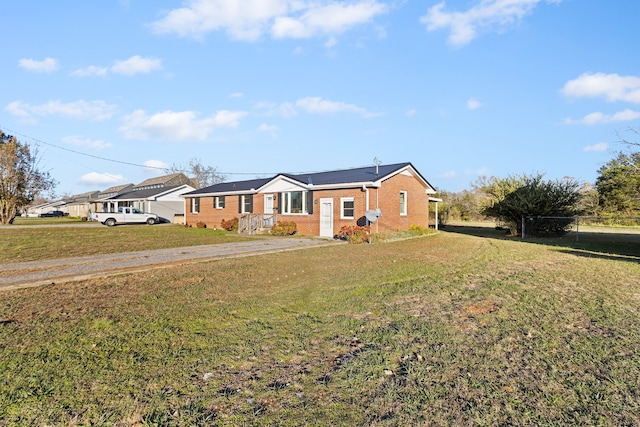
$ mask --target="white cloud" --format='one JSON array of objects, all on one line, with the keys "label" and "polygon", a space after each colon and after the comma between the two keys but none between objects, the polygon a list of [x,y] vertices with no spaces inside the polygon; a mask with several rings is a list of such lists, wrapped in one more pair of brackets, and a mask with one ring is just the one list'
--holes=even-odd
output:
[{"label": "white cloud", "polygon": [[482,168],[474,169],[465,169],[464,174],[464,175],[468,177],[479,176],[490,176],[491,172],[489,168],[487,167],[480,167]]},{"label": "white cloud", "polygon": [[108,70],[104,67],[92,66],[87,67],[75,70],[71,74],[72,76],[77,77],[82,77],[97,76],[102,77],[106,75]]},{"label": "white cloud", "polygon": [[296,2],[289,0],[245,0],[241,3],[236,0],[190,0],[185,7],[172,10],[163,18],[153,23],[152,28],[159,33],[174,33],[180,36],[192,36],[198,38],[209,32],[225,29],[233,39],[248,40],[257,40],[265,30],[270,20],[277,16],[289,13]]},{"label": "white cloud", "polygon": [[258,128],[259,131],[264,132],[277,132],[279,129],[279,127],[275,125],[269,125],[265,123],[262,123]]},{"label": "white cloud", "polygon": [[110,72],[117,74],[132,76],[136,74],[147,74],[153,71],[162,69],[162,60],[155,58],[145,58],[138,55],[135,55],[125,60],[116,60],[110,68],[93,65],[75,70],[70,74],[75,77],[86,77],[93,76],[104,77]]},{"label": "white cloud", "polygon": [[207,32],[225,30],[230,37],[237,40],[254,41],[268,33],[274,38],[308,38],[316,36],[329,36],[339,34],[371,21],[375,16],[387,12],[387,5],[376,0],[362,0],[338,2],[327,0],[320,0],[312,2],[299,0],[244,0],[240,3],[236,0],[188,0],[186,7],[171,10],[161,19],[151,24],[157,33],[174,33],[182,36],[203,37]]},{"label": "white cloud", "polygon": [[617,74],[591,73],[584,73],[576,79],[568,81],[561,90],[564,95],[571,97],[602,97],[610,102],[621,101],[635,103],[640,103],[640,77],[636,76],[621,76]]},{"label": "white cloud", "polygon": [[79,179],[79,183],[85,184],[103,186],[112,186],[121,183],[125,182],[125,178],[121,175],[116,174],[104,173],[91,172],[84,175]]},{"label": "white cloud", "polygon": [[415,116],[417,114],[417,110],[415,109],[409,109],[411,110],[407,110],[405,113],[406,116],[411,117]]},{"label": "white cloud", "polygon": [[472,98],[467,101],[467,107],[468,109],[473,110],[480,108],[482,105],[479,101],[473,98]]},{"label": "white cloud", "polygon": [[265,110],[266,114],[271,115],[278,115],[287,118],[293,117],[301,113],[322,115],[343,113],[356,114],[366,118],[375,117],[381,115],[378,113],[372,113],[365,109],[352,104],[348,104],[343,102],[327,100],[320,97],[307,97],[298,99],[294,102],[288,102],[280,104],[268,103],[259,103],[254,108]]},{"label": "white cloud", "polygon": [[149,159],[142,164],[145,166],[145,173],[149,175],[162,175],[168,173],[170,166],[166,163],[160,160]]},{"label": "white cloud", "polygon": [[333,2],[326,4],[309,4],[309,8],[298,16],[277,16],[271,29],[271,33],[274,38],[308,38],[320,35],[333,35],[340,34],[354,27],[371,21],[374,17],[387,11],[387,5],[372,0],[353,3],[341,3]]},{"label": "white cloud", "polygon": [[367,116],[371,114],[364,109],[351,104],[347,104],[342,102],[331,101],[323,99],[320,97],[306,97],[296,101],[295,106],[304,111],[311,114],[322,114],[347,113],[353,113],[365,116]]},{"label": "white cloud", "polygon": [[28,71],[46,73],[50,73],[56,71],[59,67],[58,60],[53,58],[48,57],[41,61],[30,59],[23,58],[19,60],[19,66],[24,69]]},{"label": "white cloud", "polygon": [[75,135],[73,136],[67,136],[62,139],[65,143],[76,146],[97,150],[101,150],[112,147],[112,144],[105,142],[101,140],[93,140],[79,136]]},{"label": "white cloud", "polygon": [[581,119],[577,120],[570,119],[566,119],[564,123],[571,124],[581,124],[590,125],[603,124],[636,120],[640,118],[640,112],[627,109],[610,115],[599,112],[590,113]]},{"label": "white cloud", "polygon": [[124,117],[124,125],[119,128],[126,138],[146,140],[151,139],[181,141],[205,140],[216,128],[232,128],[238,126],[239,122],[248,113],[240,111],[220,111],[203,119],[198,119],[198,113],[191,111],[176,112],[166,111],[149,116],[144,110],[136,110],[131,114]]},{"label": "white cloud", "polygon": [[13,115],[27,120],[34,121],[37,116],[43,117],[54,116],[84,120],[102,121],[110,119],[115,112],[117,106],[108,104],[103,101],[86,101],[82,100],[66,103],[56,100],[40,105],[32,105],[19,101],[15,101],[9,104],[4,110]]},{"label": "white cloud", "polygon": [[331,37],[324,43],[324,47],[328,49],[330,49],[337,45],[338,41],[335,37]]},{"label": "white cloud", "polygon": [[437,178],[442,179],[452,179],[457,178],[458,174],[454,171],[447,171],[437,176]]},{"label": "white cloud", "polygon": [[607,143],[598,143],[596,144],[583,147],[583,151],[588,152],[600,152],[605,151],[609,148]]},{"label": "white cloud", "polygon": [[[467,44],[478,36],[480,32],[503,31],[516,24],[525,16],[531,13],[538,4],[544,0],[480,0],[476,5],[463,12],[445,12],[445,1],[441,2],[431,7],[426,14],[420,18],[420,22],[427,26],[428,32],[440,29],[450,29],[448,40],[452,45],[459,46]],[[562,0],[546,0],[549,3],[558,3]]]},{"label": "white cloud", "polygon": [[278,134],[279,128],[278,126],[274,125],[269,125],[265,123],[263,123],[258,127],[258,131],[270,134],[272,138],[276,138]]},{"label": "white cloud", "polygon": [[111,68],[112,73],[130,75],[141,74],[146,74],[162,68],[162,60],[155,58],[144,58],[138,55],[136,55],[124,60],[115,61],[115,63]]}]

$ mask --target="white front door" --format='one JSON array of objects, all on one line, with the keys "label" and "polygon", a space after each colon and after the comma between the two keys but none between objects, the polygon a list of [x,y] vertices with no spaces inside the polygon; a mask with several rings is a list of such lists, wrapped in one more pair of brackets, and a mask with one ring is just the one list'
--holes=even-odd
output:
[{"label": "white front door", "polygon": [[333,219],[334,215],[333,208],[333,199],[329,198],[320,198],[320,237],[326,237],[331,238],[334,236],[333,227]]},{"label": "white front door", "polygon": [[274,195],[272,194],[265,194],[264,197],[264,213],[267,214],[272,214],[274,209]]}]

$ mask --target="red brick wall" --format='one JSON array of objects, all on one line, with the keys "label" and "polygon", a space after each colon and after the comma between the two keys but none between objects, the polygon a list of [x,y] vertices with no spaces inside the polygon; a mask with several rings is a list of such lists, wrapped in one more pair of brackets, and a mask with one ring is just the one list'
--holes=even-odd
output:
[{"label": "red brick wall", "polygon": [[[220,228],[220,224],[223,219],[228,220],[241,216],[238,212],[238,196],[225,196],[225,209],[218,209],[214,208],[214,197],[200,197],[200,209],[199,213],[190,213],[191,200],[188,197],[186,200],[186,225],[194,225],[198,222],[202,222],[206,224],[207,228]],[[255,194],[254,196],[254,207],[255,205]]]},{"label": "red brick wall", "polygon": [[[352,188],[350,189],[328,190],[313,190],[313,214],[309,215],[290,215],[278,214],[278,220],[296,222],[299,235],[305,235],[316,236],[320,234],[320,199],[325,198],[333,198],[334,234],[336,234],[342,226],[355,225],[358,218],[365,215],[366,207],[366,193],[359,188]],[[341,219],[341,197],[353,197],[354,201],[354,219]]]},{"label": "red brick wall", "polygon": [[[323,198],[333,198],[334,214],[334,235],[343,226],[356,225],[358,219],[365,215],[366,210],[376,208],[376,198],[379,197],[378,207],[382,210],[382,216],[376,224],[372,224],[372,232],[407,230],[411,225],[428,226],[428,196],[420,180],[413,177],[399,174],[383,182],[381,188],[368,188],[370,205],[366,206],[367,192],[360,187],[356,188],[333,190],[313,190],[313,213],[308,215],[290,214],[292,215],[278,214],[278,221],[292,221],[296,223],[299,235],[319,236],[320,210],[319,200]],[[225,196],[225,209],[214,209],[214,197],[200,197],[200,212],[196,214],[190,213],[190,200],[187,199],[186,223],[191,226],[200,221],[204,222],[208,228],[220,228],[220,224],[223,219],[228,220],[242,215],[238,212],[238,196]],[[354,219],[341,219],[341,201],[342,197],[354,197]],[[253,194],[253,213],[260,213],[264,212],[264,194]],[[400,191],[407,191],[407,216],[400,216]],[[277,213],[278,196],[274,193],[274,209]]]},{"label": "red brick wall", "polygon": [[[380,197],[378,206],[382,213],[377,224],[372,225],[372,232],[378,232],[408,230],[411,225],[416,225],[426,227],[428,226],[428,196],[426,193],[426,189],[419,180],[411,176],[399,174],[383,182],[382,186],[378,189],[371,189],[371,205],[373,210],[376,206],[376,196]],[[400,216],[400,191],[407,191],[406,201],[407,215]]]}]

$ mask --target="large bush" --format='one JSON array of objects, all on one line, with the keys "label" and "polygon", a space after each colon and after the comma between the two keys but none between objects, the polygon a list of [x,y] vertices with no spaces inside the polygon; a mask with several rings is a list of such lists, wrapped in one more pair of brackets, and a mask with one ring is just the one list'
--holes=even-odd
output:
[{"label": "large bush", "polygon": [[345,240],[352,244],[359,244],[368,242],[370,237],[370,226],[361,226],[355,225],[353,226],[342,226],[335,237],[338,239]]},{"label": "large bush", "polygon": [[292,221],[279,221],[271,228],[271,234],[278,236],[286,236],[295,234],[297,231],[297,224]]},{"label": "large bush", "polygon": [[[501,180],[494,177],[484,191],[488,196],[488,200],[482,211],[486,215],[492,217],[505,224],[513,235],[519,235],[522,231],[522,218],[537,218],[537,220],[529,220],[526,226],[527,234],[538,236],[557,236],[566,233],[572,221],[571,217],[579,214],[580,210],[578,206],[581,198],[579,183],[572,179],[552,180],[543,180],[541,173],[533,176],[510,177]],[[539,217],[558,217],[543,219]]]},{"label": "large bush", "polygon": [[222,228],[228,231],[238,231],[239,218],[235,217],[233,219],[229,220],[222,219],[221,222],[221,228]]}]

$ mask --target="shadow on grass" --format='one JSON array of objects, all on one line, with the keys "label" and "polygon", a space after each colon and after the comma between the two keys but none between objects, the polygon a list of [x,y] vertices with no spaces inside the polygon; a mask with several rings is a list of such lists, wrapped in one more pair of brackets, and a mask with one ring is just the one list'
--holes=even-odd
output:
[{"label": "shadow on grass", "polygon": [[504,230],[499,230],[489,226],[446,225],[441,231],[471,235],[479,237],[520,242],[525,243],[541,244],[558,247],[561,252],[583,257],[628,261],[640,263],[640,234],[615,232],[580,231],[578,235],[573,231],[562,237],[542,238],[524,238],[508,236]]}]

